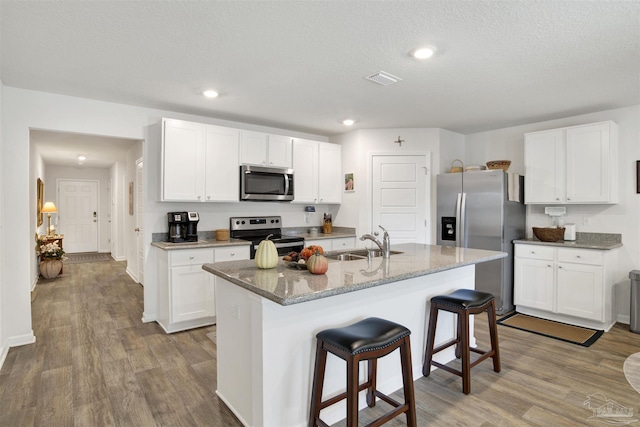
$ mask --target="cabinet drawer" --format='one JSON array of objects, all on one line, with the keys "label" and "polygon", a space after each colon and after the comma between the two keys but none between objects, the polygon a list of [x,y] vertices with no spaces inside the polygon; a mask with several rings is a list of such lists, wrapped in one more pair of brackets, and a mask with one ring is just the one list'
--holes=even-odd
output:
[{"label": "cabinet drawer", "polygon": [[355,238],[337,238],[332,240],[332,250],[342,250],[351,249],[355,248]]},{"label": "cabinet drawer", "polygon": [[228,261],[248,259],[250,258],[250,253],[249,246],[232,246],[228,247],[219,248],[215,249],[215,262]]},{"label": "cabinet drawer", "polygon": [[206,263],[210,263],[214,262],[213,249],[209,248],[204,249],[180,250],[171,251],[171,266],[184,265],[200,265]]},{"label": "cabinet drawer", "polygon": [[547,260],[554,261],[554,256],[555,248],[549,246],[535,245],[521,245],[517,244],[515,247],[515,256],[521,258],[538,259],[543,260]]},{"label": "cabinet drawer", "polygon": [[570,249],[558,248],[558,261],[561,262],[577,263],[581,264],[598,265],[603,265],[603,252],[599,250],[579,249]]}]

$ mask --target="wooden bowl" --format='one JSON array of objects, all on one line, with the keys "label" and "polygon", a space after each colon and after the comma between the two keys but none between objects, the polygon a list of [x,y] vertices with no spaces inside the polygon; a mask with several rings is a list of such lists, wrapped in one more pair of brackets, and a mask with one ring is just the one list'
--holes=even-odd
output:
[{"label": "wooden bowl", "polygon": [[215,234],[216,240],[220,241],[224,241],[229,240],[229,230],[227,229],[217,229],[216,231],[215,229]]},{"label": "wooden bowl", "polygon": [[533,233],[540,241],[549,242],[554,242],[559,241],[564,239],[565,227],[532,227]]}]

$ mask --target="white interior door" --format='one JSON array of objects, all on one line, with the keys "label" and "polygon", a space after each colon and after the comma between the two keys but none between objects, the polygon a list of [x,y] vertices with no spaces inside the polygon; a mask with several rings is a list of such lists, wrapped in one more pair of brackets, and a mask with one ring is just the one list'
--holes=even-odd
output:
[{"label": "white interior door", "polygon": [[64,246],[66,253],[98,252],[98,189],[99,183],[95,181],[79,180],[59,180],[58,195],[59,206],[58,211],[60,227],[59,232],[64,235]]},{"label": "white interior door", "polygon": [[140,284],[144,284],[144,255],[143,232],[143,214],[144,210],[143,189],[143,162],[141,158],[136,161],[136,206],[137,210],[136,219],[136,229],[137,237],[136,241],[138,258],[137,267],[138,272],[137,277]]},{"label": "white interior door", "polygon": [[384,227],[389,233],[392,245],[409,242],[428,243],[428,226],[429,210],[427,204],[429,197],[429,185],[430,181],[426,155],[374,155],[372,163],[372,231],[380,231],[378,225]]}]

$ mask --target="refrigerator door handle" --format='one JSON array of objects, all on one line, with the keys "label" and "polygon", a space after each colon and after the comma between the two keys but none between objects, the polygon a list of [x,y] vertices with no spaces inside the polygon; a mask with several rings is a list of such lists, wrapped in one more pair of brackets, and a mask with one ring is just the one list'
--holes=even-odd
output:
[{"label": "refrigerator door handle", "polygon": [[466,236],[465,232],[466,224],[466,193],[462,193],[461,196],[460,212],[459,229],[459,247],[466,247]]},{"label": "refrigerator door handle", "polygon": [[456,208],[456,229],[455,231],[456,235],[456,239],[455,246],[457,247],[461,247],[461,237],[462,237],[460,232],[461,228],[461,222],[462,218],[461,217],[462,197],[462,193],[458,193],[457,195]]}]

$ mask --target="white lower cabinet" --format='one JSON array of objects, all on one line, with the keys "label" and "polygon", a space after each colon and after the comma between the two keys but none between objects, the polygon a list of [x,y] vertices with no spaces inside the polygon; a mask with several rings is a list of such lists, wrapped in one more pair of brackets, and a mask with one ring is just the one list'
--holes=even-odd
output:
[{"label": "white lower cabinet", "polygon": [[515,278],[514,301],[518,312],[585,327],[608,330],[616,320],[613,311],[613,275],[616,259],[616,251],[574,248],[567,248],[537,245],[515,244]]},{"label": "white lower cabinet", "polygon": [[346,250],[350,249],[354,249],[356,246],[356,242],[355,237],[348,237],[344,238],[336,238],[314,239],[305,239],[305,243],[304,246],[307,247],[313,245],[320,246],[326,251]]},{"label": "white lower cabinet", "polygon": [[238,259],[249,259],[249,246],[232,246],[231,247],[192,249],[161,251],[158,257],[158,322],[167,333],[171,333],[193,328],[215,324],[215,276],[201,268],[203,264],[218,261],[226,261]]}]

